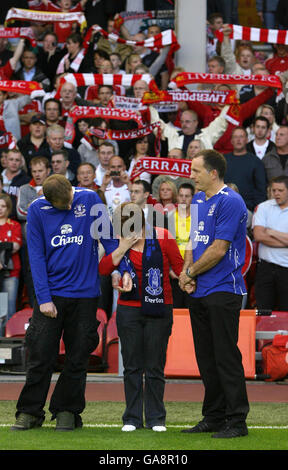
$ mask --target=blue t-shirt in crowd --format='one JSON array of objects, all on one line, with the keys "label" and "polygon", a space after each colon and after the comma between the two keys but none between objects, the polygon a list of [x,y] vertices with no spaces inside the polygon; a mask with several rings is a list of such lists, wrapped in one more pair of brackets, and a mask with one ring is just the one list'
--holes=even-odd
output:
[{"label": "blue t-shirt in crowd", "polygon": [[229,292],[241,295],[246,293],[245,284],[241,272],[245,260],[246,238],[246,231],[247,211],[246,206],[241,196],[229,187],[224,186],[219,192],[207,200],[204,192],[196,193],[192,201],[193,211],[191,229],[191,235],[193,255],[193,262],[197,261],[208,247],[217,239],[225,240],[230,242],[230,246],[225,255],[214,267],[203,273],[197,276],[197,287],[193,297],[203,297],[215,292]]},{"label": "blue t-shirt in crowd", "polygon": [[100,296],[100,282],[98,270],[98,238],[104,248],[107,255],[117,248],[118,242],[113,236],[112,226],[105,206],[95,191],[82,188],[73,188],[73,202],[70,210],[59,210],[53,207],[43,196],[33,201],[28,210],[27,223],[27,244],[36,297],[39,304],[50,302],[52,295],[73,298],[91,298]]}]

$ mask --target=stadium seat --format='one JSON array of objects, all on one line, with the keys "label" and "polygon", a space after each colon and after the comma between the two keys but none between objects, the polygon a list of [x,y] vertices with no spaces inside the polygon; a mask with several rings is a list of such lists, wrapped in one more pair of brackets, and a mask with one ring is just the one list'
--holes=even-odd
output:
[{"label": "stadium seat", "polygon": [[[195,377],[199,378],[200,376],[194,348],[194,344],[190,320],[189,309],[173,309],[173,322],[172,333],[169,339],[167,353],[166,363],[164,372],[166,377]],[[250,379],[255,377],[255,310],[241,310],[239,326],[239,335],[238,346],[241,351],[245,377]]]},{"label": "stadium seat", "polygon": [[26,308],[24,309],[16,312],[8,321],[5,328],[5,337],[10,338],[15,337],[20,338],[24,338],[25,336],[26,331],[29,325],[29,321],[32,315],[33,309],[31,308]]},{"label": "stadium seat", "polygon": [[118,373],[118,368],[119,370],[118,364],[119,350],[118,352],[119,344],[119,339],[117,330],[116,319],[116,310],[112,315],[108,322],[107,328],[106,345],[106,350],[107,372],[110,373]]},{"label": "stadium seat", "polygon": [[251,266],[253,254],[253,245],[248,235],[246,235],[246,243],[245,260],[244,264],[242,268],[242,275],[244,278],[247,274]]},{"label": "stadium seat", "polygon": [[89,370],[93,369],[93,365],[99,365],[99,358],[101,358],[102,367],[104,372],[107,368],[106,357],[106,341],[107,327],[108,321],[106,312],[102,309],[98,308],[96,315],[97,319],[100,323],[98,328],[99,342],[97,347],[91,355],[89,363]]},{"label": "stadium seat", "polygon": [[257,352],[261,351],[262,347],[266,344],[270,342],[271,343],[273,338],[275,334],[281,334],[281,332],[286,332],[288,329],[288,311],[273,311],[271,312],[267,311],[266,315],[261,314],[256,317],[256,328],[257,348]]},{"label": "stadium seat", "polygon": [[[99,342],[97,347],[91,354],[88,367],[88,371],[96,370],[99,371],[105,371],[107,366],[105,357],[106,339],[107,319],[107,315],[104,310],[99,308],[96,313],[96,317],[100,324],[98,328]],[[58,360],[58,366],[62,366],[64,362],[65,358],[65,347],[64,342],[62,337],[60,341]]]}]

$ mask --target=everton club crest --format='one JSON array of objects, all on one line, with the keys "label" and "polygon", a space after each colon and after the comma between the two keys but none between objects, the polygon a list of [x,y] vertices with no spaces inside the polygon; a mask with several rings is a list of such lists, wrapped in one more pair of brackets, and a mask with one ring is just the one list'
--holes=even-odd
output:
[{"label": "everton club crest", "polygon": [[161,294],[163,290],[161,286],[161,275],[162,275],[159,268],[150,268],[148,271],[148,286],[145,288],[146,292],[150,294],[150,295],[157,296]]},{"label": "everton club crest", "polygon": [[86,209],[84,204],[77,204],[74,209],[74,213],[75,217],[79,217],[86,216]]}]

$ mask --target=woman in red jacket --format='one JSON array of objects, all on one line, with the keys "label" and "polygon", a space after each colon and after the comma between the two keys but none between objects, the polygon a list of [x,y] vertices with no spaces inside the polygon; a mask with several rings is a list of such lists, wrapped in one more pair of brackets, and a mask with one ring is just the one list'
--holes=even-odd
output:
[{"label": "woman in red jacket", "polygon": [[[121,236],[118,249],[109,255],[103,257],[99,265],[100,274],[107,275],[117,268],[122,259],[126,264],[122,279],[123,283],[119,289],[119,295],[116,320],[118,333],[120,339],[124,368],[124,379],[126,407],[123,417],[123,426],[122,431],[133,431],[143,426],[143,407],[146,427],[158,431],[166,431],[165,423],[166,413],[163,400],[165,384],[164,373],[167,347],[173,321],[173,302],[169,276],[169,265],[178,276],[183,268],[183,260],[175,240],[166,229],[147,227],[143,211],[135,204],[129,202],[121,205],[115,212],[116,220],[120,220]],[[133,214],[134,230],[132,237],[125,233],[125,226],[131,228],[131,214]],[[145,378],[145,387],[143,390],[143,374]]]},{"label": "woman in red jacket", "polygon": [[21,266],[20,261],[19,250],[22,244],[22,236],[20,223],[9,218],[12,208],[12,202],[10,196],[2,192],[0,195],[0,272],[0,292],[8,292],[8,312],[7,317],[4,321],[8,321],[16,311],[16,304]]}]

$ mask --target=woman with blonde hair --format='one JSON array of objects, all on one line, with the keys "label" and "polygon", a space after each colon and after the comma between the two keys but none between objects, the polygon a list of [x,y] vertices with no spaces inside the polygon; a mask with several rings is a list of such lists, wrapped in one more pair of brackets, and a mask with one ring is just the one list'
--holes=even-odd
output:
[{"label": "woman with blonde hair", "polygon": [[142,65],[141,55],[140,57],[140,55],[136,53],[133,53],[128,56],[126,61],[125,68],[127,74],[134,74],[135,72],[135,68],[140,65]]},{"label": "woman with blonde hair", "polygon": [[177,203],[177,188],[174,182],[168,177],[163,179],[160,183],[158,190],[158,195],[157,199],[158,203],[162,205],[163,207],[164,212],[169,212],[174,210]]},{"label": "woman with blonde hair", "polygon": [[3,192],[0,196],[0,291],[8,294],[8,309],[5,323],[9,320],[16,311],[16,305],[21,267],[19,252],[22,244],[22,233],[20,223],[9,218],[9,216],[12,210],[12,201],[9,195]]}]

